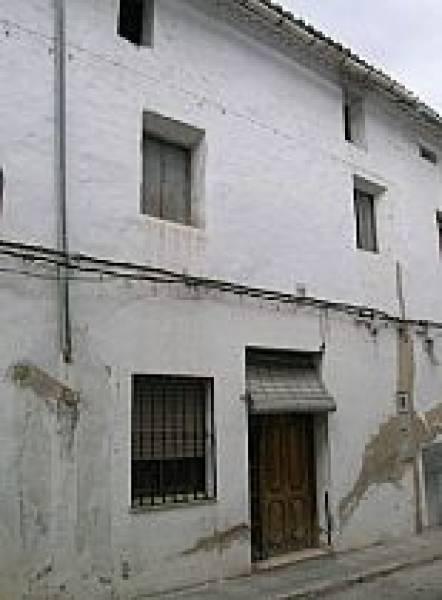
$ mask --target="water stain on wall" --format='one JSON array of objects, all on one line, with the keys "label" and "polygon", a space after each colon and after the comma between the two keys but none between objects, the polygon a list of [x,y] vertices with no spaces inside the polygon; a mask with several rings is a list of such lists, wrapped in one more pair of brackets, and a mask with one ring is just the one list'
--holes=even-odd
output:
[{"label": "water stain on wall", "polygon": [[221,551],[226,549],[234,543],[238,541],[248,541],[250,532],[249,527],[246,523],[241,523],[221,531],[215,530],[213,534],[208,536],[203,537],[197,540],[193,546],[182,553],[184,555],[191,555],[200,552],[209,552],[215,550]]}]

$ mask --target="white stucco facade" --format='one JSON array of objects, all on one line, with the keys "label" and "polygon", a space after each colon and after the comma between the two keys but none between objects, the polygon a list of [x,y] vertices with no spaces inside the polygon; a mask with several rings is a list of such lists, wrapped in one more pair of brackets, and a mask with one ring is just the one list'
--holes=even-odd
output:
[{"label": "white stucco facade", "polygon": [[[358,546],[414,531],[420,499],[423,524],[427,523],[424,482],[413,479],[421,445],[431,443],[442,430],[442,328],[410,326],[406,333],[415,344],[403,359],[400,325],[323,308],[299,306],[176,285],[99,278],[70,282],[73,362],[66,366],[60,358],[57,329],[57,287],[50,268],[0,255],[0,275],[0,598],[129,598],[251,571],[249,526],[248,415],[244,401],[246,347],[322,352],[322,377],[338,408],[328,419],[328,440],[317,440],[317,501],[320,526],[326,528],[322,494],[330,492],[333,544],[337,549]],[[323,66],[298,62],[260,29],[245,23],[228,8],[209,8],[213,3],[160,0],[156,3],[153,48],[138,48],[116,35],[118,0],[67,0],[67,206],[70,251],[294,294],[303,286],[309,296],[382,310],[394,317],[400,316],[397,276],[399,262],[407,319],[442,322],[442,269],[435,215],[442,207],[442,168],[419,157],[419,144],[426,144],[442,156],[441,134],[404,113],[373,89],[364,91],[365,140],[362,146],[345,142],[343,130],[343,80]],[[54,186],[54,105],[53,8],[51,0],[0,1],[0,162],[5,181],[0,225],[0,239],[54,248],[57,241],[57,205]],[[199,505],[134,513],[130,508],[131,378],[134,373],[188,375],[213,378],[217,476],[217,500]],[[157,113],[205,132],[200,151],[204,174],[197,227],[182,226],[140,214],[142,112]],[[379,253],[356,250],[353,192],[355,175],[383,189],[376,206]],[[397,415],[396,394],[404,378],[411,382],[417,416],[411,431]],[[32,365],[51,378],[36,383],[20,378],[19,365]],[[55,382],[78,393],[78,406],[61,406]]]}]

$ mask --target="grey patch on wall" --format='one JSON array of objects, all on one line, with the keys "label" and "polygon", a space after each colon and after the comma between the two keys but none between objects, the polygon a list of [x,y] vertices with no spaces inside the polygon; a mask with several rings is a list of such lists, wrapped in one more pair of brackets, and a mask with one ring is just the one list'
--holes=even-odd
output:
[{"label": "grey patch on wall", "polygon": [[341,501],[339,505],[340,522],[343,526],[350,518],[369,489],[373,486],[389,483],[399,485],[404,476],[407,469],[417,454],[421,445],[432,442],[442,431],[442,403],[422,415],[416,414],[411,417],[406,417],[407,423],[401,415],[392,417],[380,426],[379,431],[370,441],[365,448],[360,473],[352,489]]},{"label": "grey patch on wall", "polygon": [[30,363],[23,362],[12,366],[9,370],[10,379],[18,386],[23,389],[29,389],[33,391],[35,395],[46,400],[52,400],[56,402],[61,402],[69,406],[76,406],[79,401],[79,395],[69,387],[56,379],[38,367]]},{"label": "grey patch on wall", "polygon": [[222,531],[215,530],[213,534],[208,536],[202,537],[190,548],[181,553],[183,556],[190,555],[200,552],[209,552],[215,550],[221,551],[226,549],[231,546],[234,542],[241,541],[249,541],[250,533],[250,528],[245,522],[231,527]]},{"label": "grey patch on wall", "polygon": [[25,390],[30,390],[35,396],[44,400],[48,408],[51,412],[56,411],[58,428],[57,432],[63,438],[66,450],[69,454],[72,449],[75,431],[78,421],[78,416],[79,394],[68,386],[38,367],[28,362],[14,364],[8,371],[9,379],[20,389]]}]

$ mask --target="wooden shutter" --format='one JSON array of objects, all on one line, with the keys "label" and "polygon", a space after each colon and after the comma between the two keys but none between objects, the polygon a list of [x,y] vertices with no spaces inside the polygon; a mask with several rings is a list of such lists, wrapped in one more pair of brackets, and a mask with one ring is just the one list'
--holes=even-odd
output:
[{"label": "wooden shutter", "polygon": [[145,136],[143,146],[143,195],[142,212],[160,218],[178,223],[189,224],[191,219],[190,206],[190,150],[168,142]]},{"label": "wooden shutter", "polygon": [[176,222],[185,224],[190,221],[189,207],[189,169],[188,150],[169,144],[164,144],[162,158],[162,218]]},{"label": "wooden shutter", "polygon": [[162,142],[144,135],[143,144],[143,191],[142,212],[161,219],[161,182],[162,178],[161,167],[161,150]]}]

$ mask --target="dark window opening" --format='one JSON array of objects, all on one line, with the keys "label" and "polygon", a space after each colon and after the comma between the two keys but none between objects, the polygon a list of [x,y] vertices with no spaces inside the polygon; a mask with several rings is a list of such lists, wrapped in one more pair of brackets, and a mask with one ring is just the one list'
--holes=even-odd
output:
[{"label": "dark window opening", "polygon": [[364,103],[361,97],[350,94],[345,94],[343,108],[344,132],[345,141],[358,144],[363,144],[365,140],[365,116]]},{"label": "dark window opening", "polygon": [[354,193],[354,205],[356,224],[356,244],[358,249],[373,252],[378,252],[376,225],[375,202],[374,195],[355,188]]},{"label": "dark window opening", "polygon": [[422,146],[420,146],[420,157],[436,166],[438,159],[437,154],[432,150],[426,147]]},{"label": "dark window opening", "polygon": [[0,168],[0,216],[3,212],[4,192],[4,173],[2,168]]},{"label": "dark window opening", "polygon": [[212,380],[203,378],[135,375],[133,379],[132,412],[132,507],[185,503],[210,499],[216,496],[215,484],[214,437]]},{"label": "dark window opening", "polygon": [[158,218],[187,225],[191,225],[191,168],[192,150],[188,148],[153,137],[145,133],[143,140],[143,176],[142,213]]},{"label": "dark window opening", "polygon": [[118,35],[126,39],[132,43],[139,46],[152,46],[153,38],[153,0],[120,0],[118,27]]},{"label": "dark window opening", "polygon": [[438,232],[439,253],[441,258],[442,258],[442,211],[437,211],[436,216],[436,221]]},{"label": "dark window opening", "polygon": [[345,136],[345,140],[348,142],[353,142],[352,138],[351,117],[351,111],[350,106],[348,102],[345,102],[344,107],[344,118]]}]

